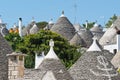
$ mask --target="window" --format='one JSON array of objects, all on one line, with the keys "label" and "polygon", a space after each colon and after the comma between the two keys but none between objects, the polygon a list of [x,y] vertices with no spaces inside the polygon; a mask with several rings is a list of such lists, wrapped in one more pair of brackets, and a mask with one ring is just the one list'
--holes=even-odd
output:
[{"label": "window", "polygon": [[116,54],[117,53],[117,49],[113,49],[113,53]]}]

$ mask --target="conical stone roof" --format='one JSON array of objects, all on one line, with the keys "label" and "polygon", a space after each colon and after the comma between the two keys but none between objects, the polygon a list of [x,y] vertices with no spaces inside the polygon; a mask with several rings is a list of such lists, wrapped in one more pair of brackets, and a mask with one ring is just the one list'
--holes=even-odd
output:
[{"label": "conical stone roof", "polygon": [[45,30],[50,30],[54,24],[51,18],[51,22],[50,20],[44,29]]},{"label": "conical stone roof", "polygon": [[116,42],[116,38],[115,40],[116,36],[116,31],[114,27],[112,27],[108,29],[103,35],[99,41],[102,46],[109,44],[115,44]]},{"label": "conical stone roof", "polygon": [[6,27],[2,27],[1,32],[1,33],[3,37],[9,33],[8,29]]},{"label": "conical stone roof", "polygon": [[93,35],[90,31],[85,29],[81,29],[78,33],[84,41],[86,44],[88,48],[92,43],[92,39]]},{"label": "conical stone roof", "polygon": [[104,33],[102,30],[101,26],[97,24],[94,24],[94,25],[90,30],[94,36],[95,37],[99,40],[103,35]]},{"label": "conical stone roof", "polygon": [[79,23],[73,25],[76,31],[80,31],[78,30],[83,29],[85,28],[81,27]]},{"label": "conical stone roof", "polygon": [[[59,79],[56,76],[53,71],[50,70],[50,71],[42,71],[38,69],[27,69],[25,70],[25,75],[23,79],[18,79],[18,80],[69,80],[69,79],[63,79],[61,78],[61,79]],[[60,73],[57,74],[61,74],[61,70]],[[71,80],[71,79],[70,79]]]},{"label": "conical stone roof", "polygon": [[85,47],[86,45],[86,44],[83,39],[82,39],[78,33],[77,32],[71,40],[70,41],[71,46],[72,45]]},{"label": "conical stone roof", "polygon": [[44,80],[42,78],[46,73],[46,71],[40,71],[37,69],[25,69],[24,77],[21,79],[21,78],[17,80]]},{"label": "conical stone roof", "polygon": [[55,53],[53,49],[54,43],[54,42],[51,38],[50,42],[49,46],[50,44],[50,50],[47,55],[46,55],[44,60],[42,62],[38,68],[38,70],[43,71],[48,71],[46,72],[51,71],[52,71],[53,75],[54,73],[55,80],[73,80],[69,73],[68,72],[65,67],[61,62],[60,60]]},{"label": "conical stone roof", "polygon": [[63,79],[68,80],[73,80],[71,76],[68,71],[67,71],[65,67],[61,62],[60,60],[50,59],[44,59],[42,63],[41,64],[38,69],[40,69],[42,71],[52,71],[55,76],[56,80],[65,80]]},{"label": "conical stone roof", "polygon": [[95,32],[97,33],[93,33],[94,37],[96,37],[98,41],[100,40],[104,33],[104,32],[99,33]]},{"label": "conical stone roof", "polygon": [[116,38],[115,40],[116,32],[115,27],[117,27],[120,31],[120,17],[117,17],[117,19],[111,26],[104,34],[101,38],[99,42],[100,42],[101,45],[114,44],[116,43]]},{"label": "conical stone roof", "polygon": [[87,52],[82,55],[81,58],[78,59],[78,60],[69,70],[70,73],[74,79],[75,80],[120,80],[120,75],[117,74],[119,73],[117,73],[115,68],[114,67],[110,62],[110,60],[109,62],[105,56],[104,58],[104,54],[103,56],[102,52],[98,51],[89,51],[91,52]]},{"label": "conical stone roof", "polygon": [[39,29],[35,23],[32,28],[30,30],[30,34],[34,34],[38,32],[39,30]]},{"label": "conical stone roof", "polygon": [[9,54],[13,53],[12,52],[12,48],[8,45],[7,41],[3,38],[1,34],[0,35],[0,80],[8,80],[8,60],[6,55]]},{"label": "conical stone roof", "polygon": [[41,64],[40,64],[38,68],[33,70],[34,69],[27,70],[25,71],[25,75],[23,80],[73,80],[73,79],[70,75],[68,71],[67,71],[65,67],[61,62],[60,60],[55,53],[53,49],[54,43],[54,42],[51,38],[49,45],[50,45],[50,49],[48,53],[45,57]]},{"label": "conical stone roof", "polygon": [[75,34],[75,29],[72,24],[67,18],[68,17],[65,17],[62,13],[62,15],[53,26],[52,25],[51,31],[55,32],[59,34],[68,40],[71,40],[72,38]]},{"label": "conical stone roof", "polygon": [[33,26],[35,23],[35,21],[33,21],[27,25],[22,31],[23,35],[27,35],[30,34],[30,30]]},{"label": "conical stone roof", "polygon": [[[74,79],[75,80],[118,80],[120,79],[120,75],[116,72],[116,70],[112,64],[111,63],[106,56],[110,54],[105,55],[106,53],[106,51],[100,51],[100,49],[98,45],[97,47],[99,48],[89,50],[80,57],[77,61],[69,70],[70,73]],[[95,42],[93,42],[92,47],[94,43]],[[97,45],[97,44],[98,43],[94,44]]]},{"label": "conical stone roof", "polygon": [[102,32],[102,30],[98,24],[94,24],[94,25],[90,30],[90,31],[95,32]]},{"label": "conical stone roof", "polygon": [[111,62],[114,66],[116,68],[120,68],[120,51],[118,51],[111,61]]},{"label": "conical stone roof", "polygon": [[111,61],[114,55],[114,54],[109,52],[108,50],[104,50],[103,48],[99,43],[97,39],[98,38],[93,37],[93,41],[91,45],[88,49],[87,51],[101,51],[106,58],[110,61]]}]

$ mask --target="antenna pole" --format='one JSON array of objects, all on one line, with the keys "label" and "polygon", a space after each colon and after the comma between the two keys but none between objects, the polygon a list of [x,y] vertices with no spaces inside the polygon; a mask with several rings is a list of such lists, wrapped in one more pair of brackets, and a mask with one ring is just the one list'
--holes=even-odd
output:
[{"label": "antenna pole", "polygon": [[74,21],[74,25],[76,23],[77,15],[77,2],[78,1],[74,0],[75,1],[74,4],[74,14],[75,12],[74,16],[75,14]]}]

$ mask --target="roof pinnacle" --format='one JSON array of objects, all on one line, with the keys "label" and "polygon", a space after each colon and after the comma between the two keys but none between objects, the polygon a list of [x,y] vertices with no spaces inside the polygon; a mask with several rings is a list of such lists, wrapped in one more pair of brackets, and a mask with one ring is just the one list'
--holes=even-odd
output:
[{"label": "roof pinnacle", "polygon": [[64,11],[63,9],[62,14],[60,17],[65,17],[64,12]]},{"label": "roof pinnacle", "polygon": [[49,43],[50,49],[48,53],[45,57],[45,58],[50,59],[54,59],[59,60],[58,56],[56,54],[53,49],[54,43],[53,38],[52,40],[51,38]]},{"label": "roof pinnacle", "polygon": [[92,44],[87,51],[101,51],[101,50],[97,43],[97,38],[95,37],[93,37],[93,43]]},{"label": "roof pinnacle", "polygon": [[52,47],[54,46],[54,42],[53,39],[50,39],[49,46]]},{"label": "roof pinnacle", "polygon": [[63,16],[64,14],[64,9],[62,12]]}]

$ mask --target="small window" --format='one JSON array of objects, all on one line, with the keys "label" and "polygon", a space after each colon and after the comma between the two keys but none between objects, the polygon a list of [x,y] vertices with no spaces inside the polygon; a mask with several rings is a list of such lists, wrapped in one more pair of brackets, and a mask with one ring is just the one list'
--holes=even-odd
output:
[{"label": "small window", "polygon": [[117,53],[117,49],[113,49],[113,53],[116,54]]}]

